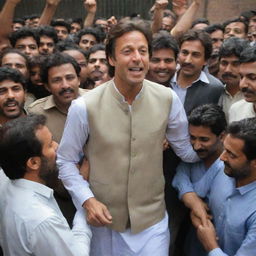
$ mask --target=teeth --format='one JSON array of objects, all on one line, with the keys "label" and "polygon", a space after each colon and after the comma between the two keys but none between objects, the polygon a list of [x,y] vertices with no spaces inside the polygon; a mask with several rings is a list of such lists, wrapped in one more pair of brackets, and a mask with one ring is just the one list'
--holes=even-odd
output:
[{"label": "teeth", "polygon": [[139,71],[143,70],[139,67],[135,67],[133,68],[129,68],[129,70],[134,71]]},{"label": "teeth", "polygon": [[16,106],[16,103],[8,103],[7,106],[10,107]]}]

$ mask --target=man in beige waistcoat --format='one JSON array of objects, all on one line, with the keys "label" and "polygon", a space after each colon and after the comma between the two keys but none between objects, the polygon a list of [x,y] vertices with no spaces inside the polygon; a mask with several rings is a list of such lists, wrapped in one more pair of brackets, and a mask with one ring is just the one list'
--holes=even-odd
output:
[{"label": "man in beige waistcoat", "polygon": [[[68,115],[58,154],[58,162],[60,169],[60,177],[71,194],[73,200],[77,207],[82,205],[87,211],[87,220],[91,225],[93,235],[91,247],[91,255],[104,256],[128,255],[135,256],[146,256],[150,255],[167,256],[169,243],[168,218],[165,208],[164,197],[164,182],[162,164],[162,158],[163,142],[166,137],[177,155],[187,162],[194,162],[198,159],[189,142],[187,118],[183,106],[176,94],[170,89],[144,79],[148,70],[151,36],[149,27],[143,21],[124,19],[111,29],[106,47],[107,58],[114,71],[114,78],[89,92],[72,103]],[[90,173],[88,183],[78,172],[76,165],[85,153],[88,158],[90,165]]]}]

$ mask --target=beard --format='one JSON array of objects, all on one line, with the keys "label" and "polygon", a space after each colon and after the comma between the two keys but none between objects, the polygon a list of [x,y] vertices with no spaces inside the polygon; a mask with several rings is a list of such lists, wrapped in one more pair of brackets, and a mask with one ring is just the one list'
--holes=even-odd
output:
[{"label": "beard", "polygon": [[53,162],[55,163],[51,163],[46,157],[42,156],[41,159],[41,169],[39,173],[39,177],[45,182],[45,185],[51,188],[55,188],[58,184],[58,178],[59,170],[57,166],[56,161]]}]

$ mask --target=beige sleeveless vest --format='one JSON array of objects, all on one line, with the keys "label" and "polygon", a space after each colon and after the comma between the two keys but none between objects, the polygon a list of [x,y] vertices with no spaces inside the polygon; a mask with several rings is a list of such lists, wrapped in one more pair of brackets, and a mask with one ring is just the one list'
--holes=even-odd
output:
[{"label": "beige sleeveless vest", "polygon": [[129,106],[124,100],[114,86],[113,79],[105,84],[100,86],[84,95],[88,115],[89,127],[89,138],[85,148],[85,153],[89,159],[90,167],[90,177],[89,179],[90,187],[96,198],[107,206],[113,218],[113,223],[110,228],[123,233],[129,224],[133,233],[137,233],[149,227],[158,222],[163,218],[165,213],[164,192],[164,181],[162,163],[163,143],[165,136],[169,113],[171,108],[172,96],[169,88],[144,80],[143,87],[138,97],[133,103],[130,111]]}]

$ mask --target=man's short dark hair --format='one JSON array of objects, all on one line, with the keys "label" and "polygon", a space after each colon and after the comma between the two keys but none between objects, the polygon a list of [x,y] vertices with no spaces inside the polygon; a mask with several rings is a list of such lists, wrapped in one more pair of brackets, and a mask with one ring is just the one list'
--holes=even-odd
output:
[{"label": "man's short dark hair", "polygon": [[219,24],[214,24],[210,25],[203,30],[209,34],[212,34],[213,32],[217,31],[221,30],[220,31],[224,32],[224,30],[223,25]]},{"label": "man's short dark hair", "polygon": [[12,47],[15,47],[16,43],[19,39],[23,39],[28,37],[32,37],[36,42],[39,47],[39,37],[35,29],[34,29],[27,27],[23,27],[18,30],[11,33],[9,38],[11,43]]},{"label": "man's short dark hair", "polygon": [[177,58],[177,57],[179,50],[178,44],[176,40],[167,32],[168,33],[160,32],[156,34],[155,34],[152,41],[151,46],[152,52],[163,49],[169,49],[173,51],[175,56],[175,61]]},{"label": "man's short dark hair", "polygon": [[224,22],[223,24],[224,32],[226,27],[226,26],[232,23],[239,22],[244,24],[245,32],[247,35],[248,31],[248,23],[246,21],[239,18],[234,18],[236,19],[231,19]]},{"label": "man's short dark hair", "polygon": [[247,40],[239,38],[233,37],[226,39],[223,43],[220,49],[219,54],[220,58],[225,57],[235,56],[239,58],[240,58],[241,53],[249,44]]},{"label": "man's short dark hair", "polygon": [[22,74],[18,70],[8,67],[0,67],[0,82],[2,82],[6,80],[8,80],[12,81],[16,83],[20,83],[23,87],[24,90],[26,90],[27,84],[26,85],[26,80]]},{"label": "man's short dark hair", "polygon": [[67,30],[69,34],[70,32],[71,27],[69,23],[63,20],[53,20],[51,23],[51,25],[52,27],[59,26],[65,27]]},{"label": "man's short dark hair", "polygon": [[20,18],[15,18],[14,20],[13,18],[13,23],[18,23],[22,25],[23,26],[25,26],[25,22],[24,19]]},{"label": "man's short dark hair", "polygon": [[69,50],[75,50],[80,52],[85,56],[86,60],[88,55],[87,51],[83,50],[83,49],[73,42],[72,41],[62,40],[57,43],[56,48],[59,52],[61,52]]},{"label": "man's short dark hair", "polygon": [[91,54],[92,54],[98,51],[105,51],[106,49],[106,48],[104,44],[97,44],[93,46],[87,51],[87,58],[89,59]]},{"label": "man's short dark hair", "polygon": [[192,22],[191,28],[193,28],[195,25],[200,24],[204,24],[209,25],[210,23],[208,19],[204,18],[199,18],[195,20]]},{"label": "man's short dark hair", "polygon": [[99,28],[87,27],[82,29],[76,34],[76,35],[74,39],[75,43],[79,44],[80,41],[82,37],[83,36],[88,34],[94,36],[96,40],[97,43],[100,43],[102,40],[101,34],[101,30]]},{"label": "man's short dark hair", "polygon": [[40,37],[45,36],[49,37],[49,38],[53,39],[54,43],[56,44],[58,42],[58,38],[56,30],[51,26],[40,26],[37,28],[37,32],[40,40]]},{"label": "man's short dark hair", "polygon": [[218,136],[223,132],[226,130],[227,123],[226,121],[225,114],[220,106],[213,104],[205,104],[199,106],[192,110],[192,111],[188,118],[189,124],[195,126],[200,126],[209,127],[213,133],[217,136]]},{"label": "man's short dark hair", "polygon": [[0,128],[0,165],[8,178],[13,179],[18,179],[23,178],[26,172],[27,161],[32,157],[38,156],[42,156],[42,144],[36,136],[36,131],[46,124],[46,120],[45,116],[41,115],[29,115],[29,116],[17,118],[9,121]]},{"label": "man's short dark hair", "polygon": [[245,48],[242,52],[240,56],[240,63],[243,63],[256,62],[256,45],[252,46],[249,46]]},{"label": "man's short dark hair", "polygon": [[47,57],[42,67],[42,80],[44,83],[48,83],[48,72],[50,68],[60,66],[64,64],[71,64],[74,68],[78,77],[80,77],[79,76],[81,69],[79,65],[75,59],[67,54],[63,53],[56,53]]},{"label": "man's short dark hair", "polygon": [[243,151],[246,156],[248,160],[252,160],[256,159],[256,118],[249,118],[245,119],[242,119],[242,120],[231,123],[228,127],[227,132],[233,137],[240,139],[244,141],[244,146]]},{"label": "man's short dark hair", "polygon": [[182,36],[179,41],[180,48],[185,41],[200,41],[204,48],[205,52],[205,60],[207,60],[211,57],[212,49],[212,41],[209,35],[209,34],[204,31],[198,30],[190,30]]}]

